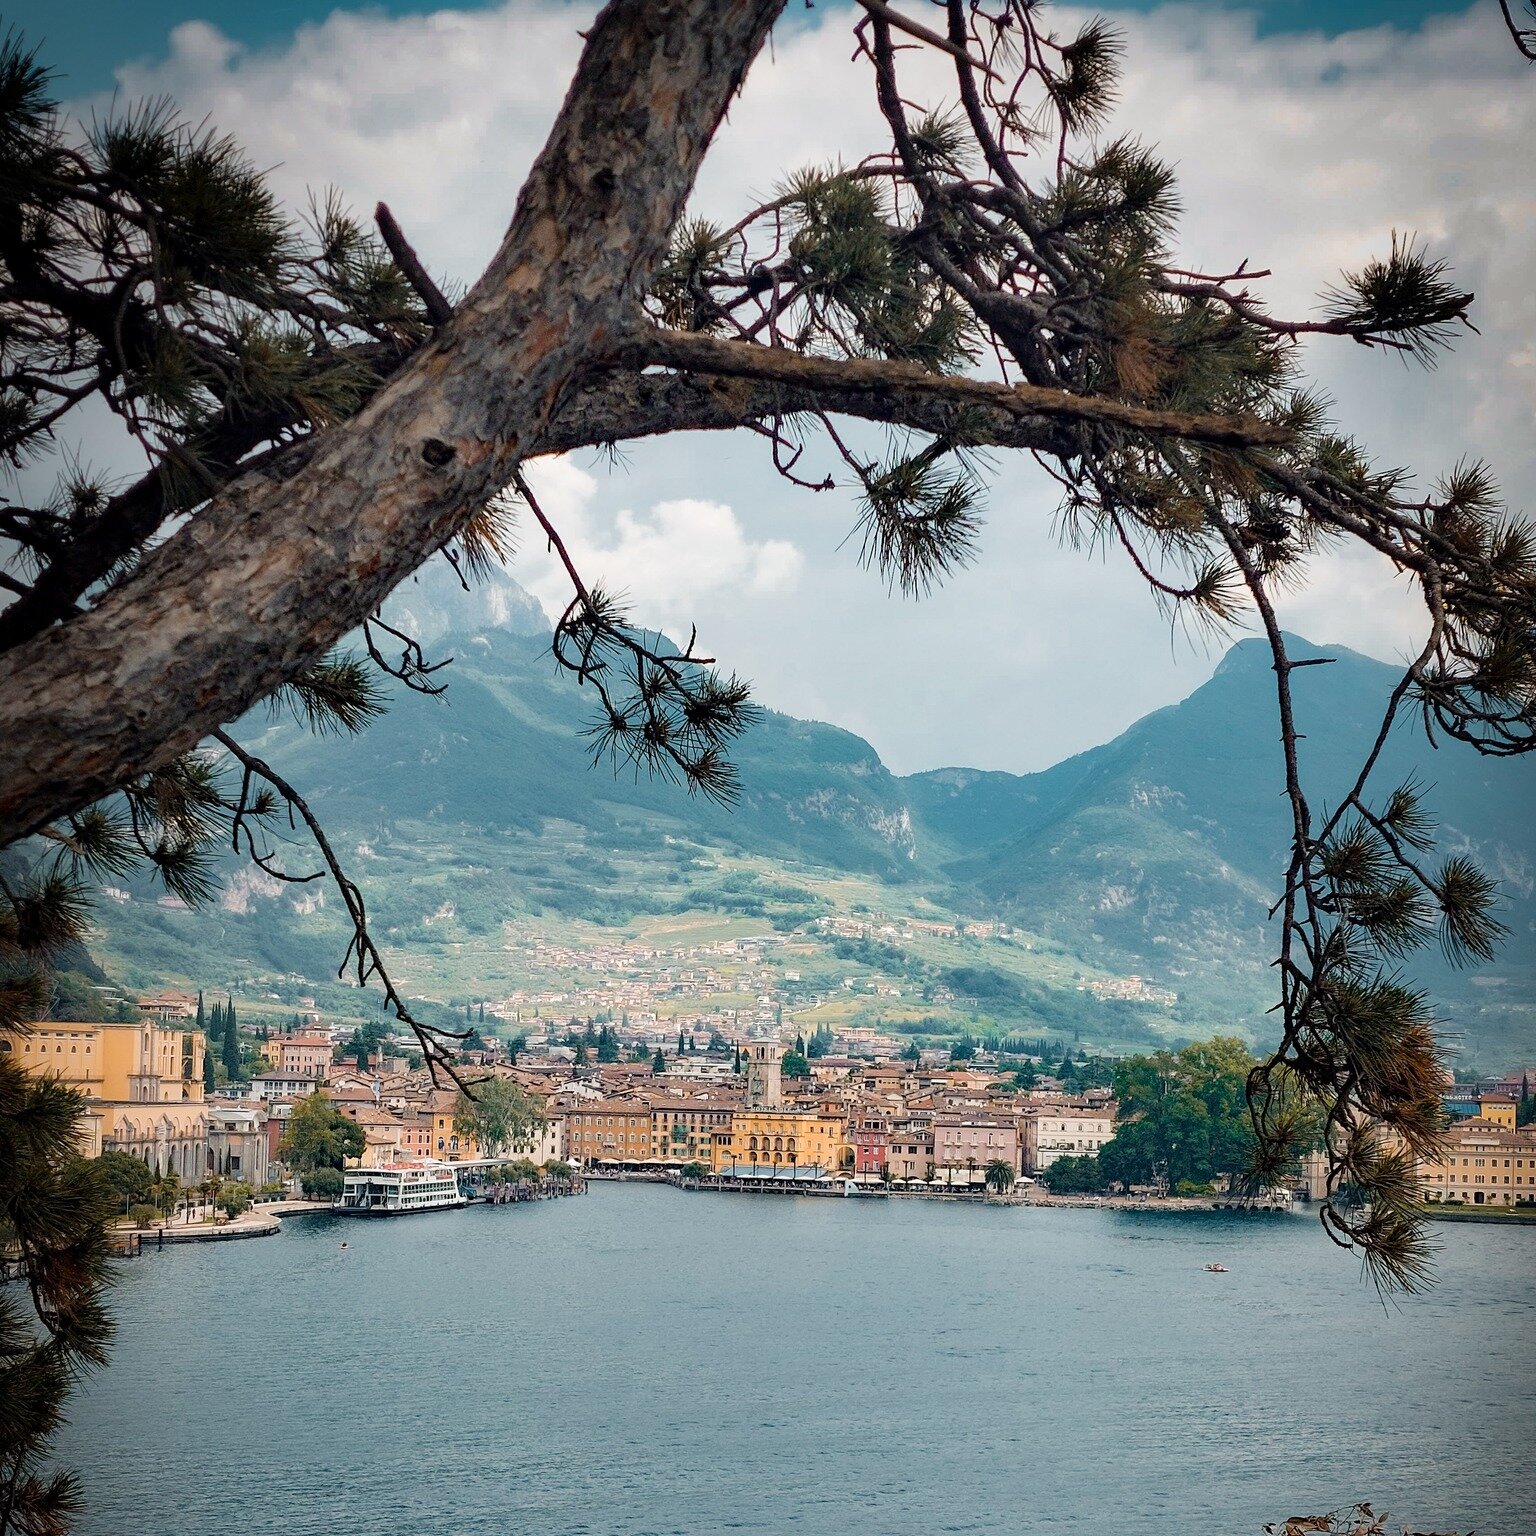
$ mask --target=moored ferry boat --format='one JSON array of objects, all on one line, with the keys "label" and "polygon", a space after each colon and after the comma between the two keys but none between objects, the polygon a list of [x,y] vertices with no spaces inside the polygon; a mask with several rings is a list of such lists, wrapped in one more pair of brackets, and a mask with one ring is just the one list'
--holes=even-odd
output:
[{"label": "moored ferry boat", "polygon": [[333,1207],[339,1214],[390,1215],[446,1209],[466,1205],[468,1201],[459,1186],[456,1169],[450,1164],[427,1161],[345,1171],[342,1194]]}]

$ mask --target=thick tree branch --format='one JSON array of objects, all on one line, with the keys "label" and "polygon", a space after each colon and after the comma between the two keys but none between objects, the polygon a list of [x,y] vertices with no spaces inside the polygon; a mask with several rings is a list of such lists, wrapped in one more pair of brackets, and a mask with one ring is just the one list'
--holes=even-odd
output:
[{"label": "thick tree branch", "polygon": [[18,648],[0,709],[0,846],[108,792],[135,773],[168,761],[269,693],[374,610],[393,587],[454,535],[483,502],[503,487],[580,372],[612,350],[680,215],[707,144],[784,0],[719,0],[704,27],[689,0],[614,0],[596,20],[552,134],[522,189],[511,227],[493,263],[447,324],[362,412],[320,440],[295,474],[283,459],[229,487],[94,610]]},{"label": "thick tree branch", "polygon": [[1108,398],[1025,384],[1014,386],[973,378],[931,373],[912,363],[879,359],[830,360],[793,351],[656,328],[632,337],[625,350],[626,358],[682,370],[766,381],[812,389],[840,389],[848,395],[902,390],[909,399],[926,397],[954,407],[984,407],[1013,419],[1094,424],[1223,447],[1285,446],[1292,438],[1285,428],[1255,419],[1150,409]]},{"label": "thick tree branch", "polygon": [[[829,381],[787,383],[703,373],[641,373],[615,371],[572,391],[538,441],[537,454],[554,454],[680,431],[727,430],[802,413],[844,415],[937,435],[954,435],[963,408],[940,392],[894,383],[882,389]],[[1074,446],[1068,423],[1044,414],[1029,415],[967,402],[963,407],[965,439],[972,446],[1028,449],[1066,455]]]}]

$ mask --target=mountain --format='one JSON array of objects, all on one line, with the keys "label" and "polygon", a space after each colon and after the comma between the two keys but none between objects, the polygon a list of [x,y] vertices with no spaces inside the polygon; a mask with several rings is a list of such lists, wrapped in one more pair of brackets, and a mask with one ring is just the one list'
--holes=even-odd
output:
[{"label": "mountain", "polygon": [[[467,597],[441,572],[405,587],[391,602],[389,619],[452,660],[441,699],[396,691],[389,713],[358,738],[318,738],[258,714],[236,730],[305,794],[363,889],[377,933],[422,979],[452,992],[451,978],[484,995],[507,964],[499,938],[507,921],[621,923],[640,913],[694,910],[765,916],[788,928],[827,908],[837,880],[875,906],[929,901],[937,911],[1001,917],[1033,937],[997,954],[1018,984],[959,955],[922,960],[960,966],[964,987],[1022,1026],[1079,1028],[1084,978],[1138,974],[1179,995],[1172,1009],[1124,1009],[1125,1025],[1199,1032],[1236,1027],[1260,1031],[1273,994],[1266,918],[1288,847],[1271,670],[1259,641],[1235,644],[1208,683],[1105,744],[1036,775],[952,768],[898,779],[865,740],[835,727],[768,712],[738,746],[743,796],[733,809],[589,760],[586,735],[596,702],[549,658],[547,622],[532,597],[504,578]],[[1376,784],[1424,783],[1448,850],[1469,850],[1504,881],[1513,939],[1495,965],[1466,977],[1432,960],[1419,969],[1478,1052],[1518,1055],[1536,1023],[1536,764],[1482,759],[1457,746],[1435,753],[1406,725],[1391,739]],[[223,901],[212,913],[177,912],[143,887],[102,906],[105,952],[139,975],[203,976],[216,955],[224,978],[284,975],[316,984],[338,961],[345,933],[323,882],[288,888],[231,859]],[[1316,808],[1344,790],[1372,740],[1394,670],[1362,655],[1293,640],[1293,655],[1325,661],[1296,673],[1305,770]],[[289,870],[314,863],[299,847],[282,855]]]},{"label": "mountain", "polygon": [[[1218,1024],[1222,1014],[1268,1004],[1273,939],[1266,920],[1288,853],[1289,809],[1283,793],[1273,674],[1264,642],[1246,639],[1230,649],[1209,682],[1178,704],[1155,711],[1111,742],[1028,777],[945,769],[905,780],[915,822],[942,834],[959,853],[945,868],[949,877],[1025,927],[1064,942],[1072,936],[1123,969],[1150,974],[1179,990],[1191,1010]],[[1470,974],[1453,972],[1435,956],[1418,957],[1412,969],[1446,1001],[1454,1024],[1483,1041],[1509,1043],[1528,1036],[1536,1019],[1536,763],[1483,758],[1454,742],[1433,751],[1415,717],[1397,723],[1372,782],[1379,794],[1401,783],[1418,783],[1440,826],[1441,854],[1468,851],[1501,880],[1512,938],[1494,965]],[[1292,658],[1325,662],[1294,673],[1302,771],[1314,812],[1325,812],[1351,785],[1375,737],[1384,703],[1399,674],[1392,667],[1339,647],[1320,648],[1291,636]]]}]

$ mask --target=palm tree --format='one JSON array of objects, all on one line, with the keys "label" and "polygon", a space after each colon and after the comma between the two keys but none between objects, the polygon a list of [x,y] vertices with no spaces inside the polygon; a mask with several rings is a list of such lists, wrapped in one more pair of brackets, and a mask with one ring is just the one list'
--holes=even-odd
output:
[{"label": "palm tree", "polygon": [[1006,1193],[1014,1184],[1016,1176],[1015,1170],[1010,1162],[1002,1159],[994,1159],[987,1164],[985,1181],[988,1188],[999,1194]]}]

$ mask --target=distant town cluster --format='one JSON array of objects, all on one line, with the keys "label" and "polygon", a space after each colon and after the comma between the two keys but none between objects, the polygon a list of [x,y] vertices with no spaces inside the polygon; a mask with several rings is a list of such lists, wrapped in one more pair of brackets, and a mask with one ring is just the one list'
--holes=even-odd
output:
[{"label": "distant town cluster", "polygon": [[[1061,1060],[1005,1054],[968,1044],[930,1049],[866,1028],[795,1035],[772,1008],[705,1012],[662,1033],[643,990],[607,979],[590,994],[606,1001],[601,1020],[526,1021],[511,1040],[486,1032],[492,1019],[516,1022],[535,1007],[561,1010],[575,998],[532,994],[486,1008],[468,1030],[458,1069],[471,1091],[434,1077],[414,1056],[411,1035],[330,1025],[315,1011],[295,1016],[283,1027],[241,1028],[232,1001],[207,1009],[201,995],[171,990],[136,1000],[137,1019],[114,1022],[50,1021],[0,1040],[28,1072],[56,1076],[87,1099],[81,1153],[129,1155],[158,1179],[235,1181],[254,1192],[310,1193],[317,1160],[296,1157],[294,1127],[318,1106],[345,1130],[335,1169],[396,1170],[514,1162],[527,1168],[807,1188],[828,1183],[898,1192],[1010,1196],[1034,1186],[1079,1195],[1097,1188],[1091,1172],[1125,1124],[1127,1104],[1116,1098],[1114,1063],[1063,1050]],[[1511,1207],[1536,1203],[1536,1125],[1530,1124],[1532,1070],[1482,1082],[1444,1084],[1446,1131],[1441,1155],[1419,1162],[1425,1204]],[[711,959],[743,953],[735,943],[708,948],[681,967],[630,946],[614,946],[648,989],[707,989],[717,981]],[[508,1085],[524,1112],[499,1127],[474,1107],[491,1084]],[[1139,1199],[1197,1191],[1172,1187],[1154,1160],[1142,1182],[1123,1180],[1115,1192]],[[1287,1194],[1320,1199],[1326,1163],[1316,1152],[1299,1164]]]}]

